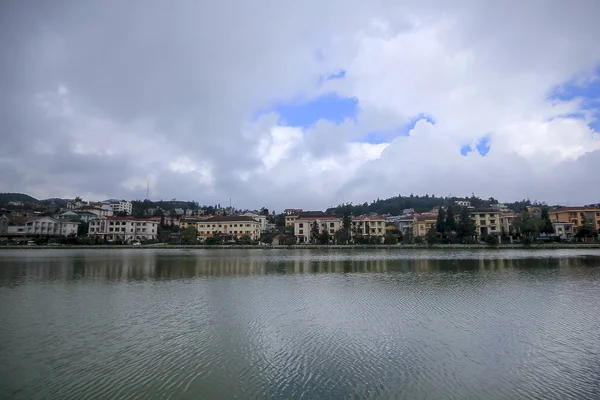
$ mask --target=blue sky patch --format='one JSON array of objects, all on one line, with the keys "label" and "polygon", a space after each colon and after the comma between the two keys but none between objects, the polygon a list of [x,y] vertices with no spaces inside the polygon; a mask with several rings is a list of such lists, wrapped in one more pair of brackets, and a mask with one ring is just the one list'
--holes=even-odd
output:
[{"label": "blue sky patch", "polygon": [[405,136],[409,136],[409,132],[414,128],[417,122],[423,119],[432,124],[435,124],[435,120],[430,116],[424,114],[420,114],[415,117],[410,119],[407,123],[395,129],[388,131],[374,131],[366,133],[361,139],[361,141],[373,144],[388,143],[397,137]]},{"label": "blue sky patch", "polygon": [[468,153],[473,151],[473,150],[470,145],[464,145],[466,146],[462,146],[460,150],[462,156],[467,156]]},{"label": "blue sky patch", "polygon": [[480,155],[484,157],[487,155],[490,150],[491,146],[490,145],[490,141],[488,136],[487,136],[480,138],[476,146],[476,148]]},{"label": "blue sky patch", "polygon": [[[578,98],[584,99],[582,105],[584,109],[593,110],[600,110],[600,66],[594,70],[594,78],[590,80],[587,84],[582,84],[574,80],[569,81],[555,87],[550,92],[548,98],[551,100],[569,101]],[[600,113],[596,113],[596,121],[589,124],[591,128],[597,131],[600,131]],[[583,113],[570,114],[570,117],[579,118],[583,118]]]},{"label": "blue sky patch", "polygon": [[279,122],[284,125],[290,126],[309,127],[313,125],[318,121],[322,119],[330,121],[340,125],[344,120],[355,118],[358,110],[358,101],[356,98],[342,97],[334,93],[328,93],[321,96],[308,100],[299,100],[288,102],[281,102],[266,110],[262,110],[255,114],[255,118],[263,114],[273,112],[277,113],[280,118]]}]

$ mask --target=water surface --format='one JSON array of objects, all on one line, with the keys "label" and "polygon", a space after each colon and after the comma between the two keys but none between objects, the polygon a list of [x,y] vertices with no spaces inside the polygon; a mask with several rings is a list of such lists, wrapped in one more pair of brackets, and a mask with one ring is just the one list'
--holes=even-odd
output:
[{"label": "water surface", "polygon": [[521,250],[476,251],[376,250],[35,250],[0,250],[0,398],[30,399],[271,398],[528,399],[600,399],[600,250],[525,251]]}]

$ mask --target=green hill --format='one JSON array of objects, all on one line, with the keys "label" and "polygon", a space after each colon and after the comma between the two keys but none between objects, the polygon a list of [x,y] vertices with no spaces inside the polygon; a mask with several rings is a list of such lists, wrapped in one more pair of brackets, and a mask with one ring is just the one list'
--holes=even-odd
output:
[{"label": "green hill", "polygon": [[10,202],[37,203],[40,202],[36,199],[26,194],[20,193],[0,193],[0,206],[8,204]]}]

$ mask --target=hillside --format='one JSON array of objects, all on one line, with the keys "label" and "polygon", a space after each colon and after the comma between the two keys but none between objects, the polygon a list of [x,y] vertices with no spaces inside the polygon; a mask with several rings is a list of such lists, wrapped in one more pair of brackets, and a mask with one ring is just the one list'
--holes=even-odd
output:
[{"label": "hillside", "polygon": [[38,200],[26,194],[20,193],[0,193],[0,206],[4,206],[10,202],[21,202],[25,203],[27,202],[34,203],[38,203]]},{"label": "hillside", "polygon": [[[436,206],[447,206],[453,204],[458,200],[469,200],[474,208],[482,208],[487,207],[499,201],[493,198],[485,199],[473,196],[467,198],[451,197],[437,197],[434,195],[416,196],[411,194],[410,196],[403,196],[401,195],[382,200],[378,199],[370,203],[356,204],[343,204],[328,209],[327,212],[339,215],[346,213],[354,215],[360,215],[372,213],[398,215],[402,214],[403,210],[412,208],[417,212],[425,212],[430,210]],[[533,204],[528,198],[514,203],[504,203],[512,210],[519,212],[529,205]]]}]

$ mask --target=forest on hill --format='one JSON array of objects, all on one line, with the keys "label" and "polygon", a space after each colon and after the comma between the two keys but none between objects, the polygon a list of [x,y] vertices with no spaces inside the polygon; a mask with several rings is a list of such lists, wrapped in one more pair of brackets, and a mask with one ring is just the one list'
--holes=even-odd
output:
[{"label": "forest on hill", "polygon": [[0,193],[0,206],[4,206],[11,202],[21,202],[25,203],[27,202],[36,203],[40,201],[26,194],[20,193]]},{"label": "forest on hill", "polygon": [[[343,204],[327,209],[327,212],[336,215],[342,215],[347,213],[353,215],[363,215],[371,213],[382,214],[401,215],[404,209],[413,209],[418,213],[430,211],[433,207],[440,206],[452,206],[456,201],[463,200],[470,201],[472,206],[476,208],[485,208],[490,206],[499,202],[499,201],[493,198],[483,199],[474,195],[470,197],[437,197],[434,195],[427,195],[421,196],[412,194],[408,196],[400,195],[386,199],[378,199],[369,203],[355,204],[349,203]],[[544,205],[541,203],[532,201],[528,199],[524,199],[516,202],[509,202],[503,203],[509,208],[518,213],[530,205]]]}]

